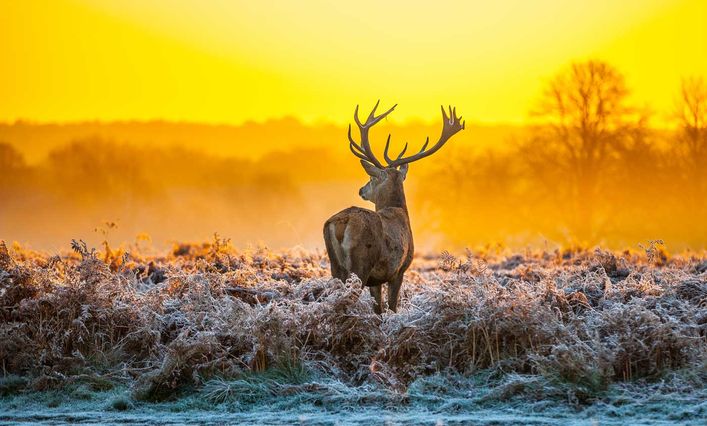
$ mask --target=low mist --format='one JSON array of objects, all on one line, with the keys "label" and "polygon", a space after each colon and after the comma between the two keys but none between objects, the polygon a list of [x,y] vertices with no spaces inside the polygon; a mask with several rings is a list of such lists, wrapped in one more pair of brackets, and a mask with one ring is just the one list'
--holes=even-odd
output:
[{"label": "low mist", "polygon": [[[148,123],[96,123],[51,125],[22,122],[0,125],[0,238],[43,249],[66,248],[71,239],[83,239],[95,247],[105,240],[113,246],[147,240],[158,250],[180,241],[202,241],[217,233],[237,246],[264,245],[271,248],[290,247],[323,248],[321,226],[328,217],[351,205],[374,207],[358,198],[358,189],[368,180],[357,159],[349,152],[345,127],[330,125],[305,125],[292,118],[237,126],[220,126],[164,122]],[[663,240],[669,250],[703,250],[707,245],[707,91],[702,79],[683,80],[679,103],[670,128],[657,128],[650,113],[632,105],[621,74],[606,63],[593,61],[572,65],[552,79],[525,127],[471,125],[434,156],[412,164],[405,187],[417,248],[427,249],[502,246],[516,248],[567,245],[635,248],[652,240]],[[441,126],[435,123],[382,124],[371,133],[375,150],[381,150],[387,133],[392,133],[394,151],[409,141],[411,151],[420,148],[426,135],[436,137]]]}]

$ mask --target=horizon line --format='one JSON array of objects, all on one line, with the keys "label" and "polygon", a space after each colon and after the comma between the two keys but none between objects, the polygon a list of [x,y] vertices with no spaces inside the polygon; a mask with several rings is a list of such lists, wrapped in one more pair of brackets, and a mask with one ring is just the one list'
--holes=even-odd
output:
[{"label": "horizon line", "polygon": [[[213,127],[244,127],[250,125],[265,125],[275,122],[293,121],[305,127],[347,127],[349,122],[338,123],[330,120],[305,120],[292,115],[284,115],[276,117],[269,117],[262,120],[248,119],[238,122],[162,118],[108,119],[73,119],[64,121],[54,120],[46,120],[26,118],[6,119],[0,119],[0,125],[9,127],[22,125],[35,126],[66,126],[92,124],[102,125],[121,124],[135,124],[139,125],[152,124],[164,124],[195,125]],[[531,120],[521,122],[512,120],[504,121],[493,121],[475,120],[467,123],[468,127],[505,127],[520,128],[533,127],[539,125]],[[402,127],[414,125],[432,126],[438,124],[440,120],[427,120],[419,118],[415,119],[400,120],[390,119],[389,122],[395,126]],[[668,125],[664,119],[661,125],[652,124],[645,127],[650,129],[663,130],[671,130],[680,126],[676,124]]]}]

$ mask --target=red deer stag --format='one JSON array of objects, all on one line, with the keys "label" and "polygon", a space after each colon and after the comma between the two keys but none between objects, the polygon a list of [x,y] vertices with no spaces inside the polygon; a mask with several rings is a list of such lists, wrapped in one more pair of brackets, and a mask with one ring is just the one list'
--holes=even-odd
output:
[{"label": "red deer stag", "polygon": [[382,314],[382,284],[388,283],[388,308],[396,312],[402,277],[413,259],[413,240],[403,186],[409,163],[428,156],[436,152],[455,134],[466,127],[456,115],[456,110],[449,107],[449,117],[442,106],[443,128],[439,141],[428,150],[429,137],[417,154],[404,157],[407,143],[395,160],[388,156],[390,134],[385,145],[384,155],[387,165],[383,165],[374,155],[369,142],[369,129],[393,111],[396,105],[380,115],[375,116],[377,102],[364,124],[360,122],[356,106],[354,118],[360,132],[360,145],[352,137],[350,124],[348,130],[349,147],[353,154],[360,159],[364,169],[370,177],[370,181],[358,191],[362,199],[375,203],[375,211],[357,207],[350,207],[332,216],[324,225],[324,237],[333,277],[345,280],[353,273],[367,286],[375,300],[374,310]]}]

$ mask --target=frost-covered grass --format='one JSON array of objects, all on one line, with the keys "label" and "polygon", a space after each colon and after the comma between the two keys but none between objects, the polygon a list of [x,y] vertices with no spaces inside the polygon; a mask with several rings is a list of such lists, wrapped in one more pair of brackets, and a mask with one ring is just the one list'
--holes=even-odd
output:
[{"label": "frost-covered grass", "polygon": [[652,245],[644,252],[611,252],[595,250],[513,253],[469,252],[460,259],[446,253],[417,257],[404,282],[399,313],[374,314],[370,295],[355,278],[345,282],[330,279],[325,255],[301,251],[238,250],[217,238],[213,243],[177,246],[167,255],[146,255],[137,250],[105,250],[99,254],[76,242],[73,252],[50,256],[17,247],[0,246],[0,404],[2,421],[72,421],[65,416],[86,416],[75,421],[143,421],[171,419],[177,423],[212,417],[213,422],[228,421],[287,423],[300,420],[325,423],[344,418],[350,421],[451,422],[468,420],[565,423],[590,419],[612,420],[697,422],[707,414],[707,257],[703,254],[670,255]]},{"label": "frost-covered grass", "polygon": [[182,424],[186,423],[293,424],[501,424],[701,424],[707,412],[707,393],[704,388],[688,391],[694,384],[677,375],[664,382],[613,383],[602,396],[590,404],[576,404],[566,386],[549,382],[538,376],[509,375],[503,379],[494,379],[485,373],[472,377],[435,375],[415,380],[406,394],[396,394],[377,385],[353,386],[322,377],[295,391],[273,392],[268,384],[221,382],[216,386],[238,391],[217,403],[208,396],[214,391],[208,387],[172,401],[148,402],[132,400],[130,389],[123,386],[101,391],[90,391],[88,386],[72,385],[59,390],[20,393],[0,400],[0,423],[109,423]]}]

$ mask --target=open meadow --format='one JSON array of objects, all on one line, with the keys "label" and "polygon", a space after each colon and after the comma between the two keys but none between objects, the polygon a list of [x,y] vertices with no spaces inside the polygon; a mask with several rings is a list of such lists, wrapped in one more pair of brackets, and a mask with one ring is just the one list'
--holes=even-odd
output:
[{"label": "open meadow", "polygon": [[0,245],[0,423],[69,422],[135,422],[173,424],[211,422],[334,424],[345,419],[345,423],[517,424],[660,423],[700,424],[707,414],[707,255],[695,253],[669,254],[654,242],[640,250],[617,252],[598,250],[531,251],[516,253],[500,249],[469,252],[457,257],[445,252],[416,257],[402,287],[399,312],[373,313],[371,297],[355,278],[345,282],[331,279],[325,254],[297,249],[275,252],[262,248],[239,250],[217,237],[208,244],[178,244],[166,255],[142,255],[140,246],[96,251],[74,241],[73,250],[52,256],[15,246]]}]

